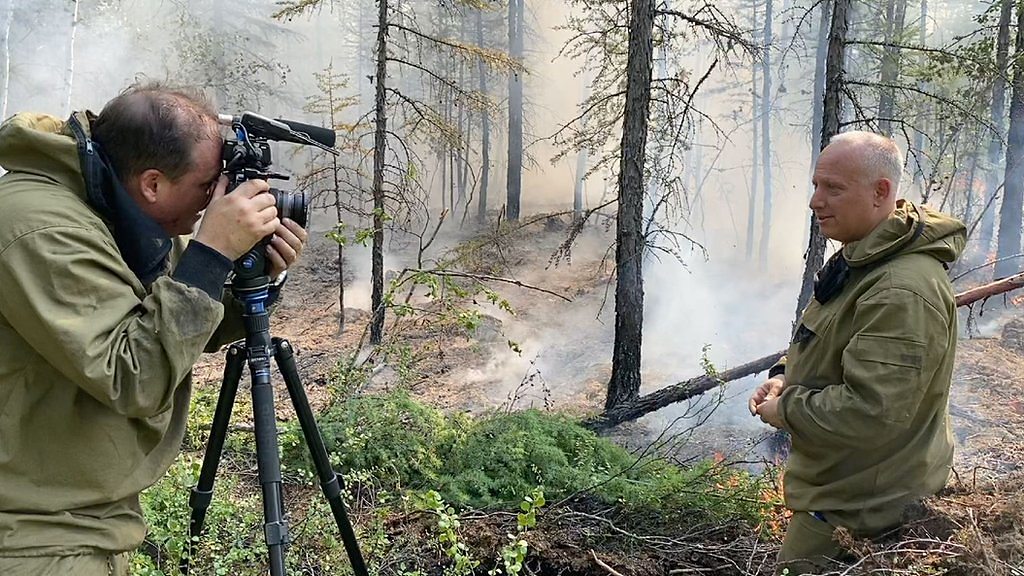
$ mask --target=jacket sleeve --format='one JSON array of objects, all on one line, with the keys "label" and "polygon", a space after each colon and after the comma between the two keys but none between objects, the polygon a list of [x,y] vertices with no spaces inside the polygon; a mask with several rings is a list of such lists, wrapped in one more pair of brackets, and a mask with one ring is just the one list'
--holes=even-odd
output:
[{"label": "jacket sleeve", "polygon": [[870,448],[882,445],[909,427],[947,348],[950,329],[949,320],[920,296],[909,290],[891,288],[870,296],[856,305],[854,316],[855,332],[842,354],[843,381],[816,390],[794,383],[786,387],[779,401],[779,416],[785,429],[792,434],[794,443],[811,442],[818,446]]},{"label": "jacket sleeve", "polygon": [[222,320],[204,348],[204,352],[216,352],[223,346],[244,338],[245,332],[242,317],[244,310],[242,304],[231,294],[230,290],[225,290],[222,300],[224,312]]},{"label": "jacket sleeve", "polygon": [[205,257],[202,250],[187,250],[174,275],[157,278],[146,298],[139,298],[133,285],[137,282],[124,264],[115,246],[103,236],[85,227],[55,226],[33,231],[14,240],[0,252],[0,313],[31,347],[66,378],[115,411],[129,417],[146,418],[169,409],[177,386],[182,383],[223,316],[223,305],[209,294],[216,281],[218,263]]}]

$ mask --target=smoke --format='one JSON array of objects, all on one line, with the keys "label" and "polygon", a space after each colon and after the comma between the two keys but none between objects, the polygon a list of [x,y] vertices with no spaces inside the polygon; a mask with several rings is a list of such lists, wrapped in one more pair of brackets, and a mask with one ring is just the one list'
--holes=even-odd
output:
[{"label": "smoke", "polygon": [[[685,235],[672,254],[651,251],[645,263],[644,393],[701,374],[708,362],[718,371],[784,348],[794,316],[808,220],[810,91],[813,58],[790,58],[775,79],[772,170],[774,183],[766,262],[757,259],[764,216],[761,196],[756,197],[753,229],[748,229],[749,198],[754,161],[749,86],[750,62],[737,58],[716,68],[693,103],[706,117],[694,134],[688,163],[682,168],[687,194],[661,221],[672,233]],[[247,100],[256,111],[317,123],[323,120],[302,114],[303,100],[316,90],[312,74],[330,64],[350,77],[349,94],[362,96],[356,119],[370,111],[372,3],[364,1],[278,23],[268,18],[277,6],[273,0],[249,0],[216,23],[213,0],[138,0],[113,6],[84,2],[76,38],[72,107],[96,109],[138,78],[202,81],[214,93],[224,71],[202,69],[200,63],[210,61],[207,44],[180,42],[196,32],[185,25],[193,14],[214,38],[236,38],[240,28],[267,39],[233,47],[276,60],[290,71],[285,75],[277,68],[233,69],[234,78],[246,78],[254,89],[284,85],[285,89]],[[602,405],[614,335],[614,290],[599,263],[615,238],[603,228],[593,223],[579,240],[573,264],[546,269],[543,265],[561,238],[552,233],[528,239],[536,265],[515,271],[521,280],[573,296],[571,304],[530,290],[500,288],[518,312],[515,316],[485,305],[482,310],[500,320],[503,334],[490,343],[488,364],[459,370],[448,379],[485,390],[491,407],[502,403],[526,381],[531,383],[530,402],[541,396],[559,406],[592,410]],[[582,63],[557,55],[571,32],[557,29],[571,16],[568,3],[528,0],[527,73],[525,83],[528,152],[535,162],[523,170],[523,215],[570,210],[574,199],[575,157],[551,165],[557,149],[546,137],[577,115],[584,82],[578,74]],[[11,112],[28,110],[61,114],[71,17],[67,2],[38,0],[18,5],[16,27],[22,35],[12,40]],[[753,434],[765,428],[746,414],[745,399],[756,378],[728,385],[725,401],[708,425],[739,427]],[[354,245],[345,250],[354,279],[346,288],[347,305],[369,309],[370,248]],[[490,209],[504,205],[505,159],[501,114],[493,124]],[[616,188],[597,173],[587,180],[583,206],[594,207]],[[697,41],[692,54],[678,55],[682,70],[694,78],[708,68]],[[386,261],[389,269],[399,269],[412,258],[407,248],[392,243]],[[670,406],[644,421],[653,429],[675,420],[683,408]],[[322,234],[334,226],[332,212],[315,216],[313,234]],[[956,6],[938,6],[936,18],[956,20]],[[416,166],[425,182],[434,177],[435,166]],[[493,80],[493,96],[500,104],[505,83]],[[283,153],[274,157],[283,168],[299,162]],[[753,236],[754,257],[746,258],[747,238]],[[396,66],[391,79],[404,80]],[[461,239],[451,232],[449,245]]]}]

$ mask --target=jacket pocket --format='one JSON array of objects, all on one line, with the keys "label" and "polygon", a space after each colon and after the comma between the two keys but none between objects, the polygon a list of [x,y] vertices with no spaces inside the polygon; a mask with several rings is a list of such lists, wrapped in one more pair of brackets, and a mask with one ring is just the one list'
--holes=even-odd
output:
[{"label": "jacket pocket", "polygon": [[876,335],[861,334],[855,337],[851,352],[844,363],[848,379],[856,382],[861,391],[879,406],[882,418],[886,421],[908,423],[915,413],[924,393],[922,373],[925,360],[926,344],[912,340]]},{"label": "jacket pocket", "polygon": [[836,315],[836,311],[835,307],[824,306],[813,300],[805,310],[800,320],[800,324],[793,335],[792,344],[804,344],[809,342],[816,337],[822,336],[830,327]]}]

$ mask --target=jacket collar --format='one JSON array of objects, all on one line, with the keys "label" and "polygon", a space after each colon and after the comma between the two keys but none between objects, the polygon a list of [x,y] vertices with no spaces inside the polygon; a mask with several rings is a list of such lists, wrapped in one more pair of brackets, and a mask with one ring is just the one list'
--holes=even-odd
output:
[{"label": "jacket collar", "polygon": [[157,222],[144,213],[133,198],[127,193],[99,143],[91,139],[89,128],[90,117],[89,113],[77,113],[72,115],[67,124],[75,138],[84,181],[87,201],[112,227],[112,234],[126,264],[145,286],[149,285],[165,272],[172,243],[170,238]]}]

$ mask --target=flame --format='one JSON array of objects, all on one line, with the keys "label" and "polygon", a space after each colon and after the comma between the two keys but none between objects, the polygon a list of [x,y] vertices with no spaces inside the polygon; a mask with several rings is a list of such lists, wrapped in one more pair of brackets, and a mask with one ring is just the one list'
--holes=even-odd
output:
[{"label": "flame", "polygon": [[761,491],[760,498],[766,507],[761,522],[758,528],[770,535],[781,539],[785,532],[792,512],[784,506],[783,485],[784,473],[781,473],[778,478],[765,484]]}]

